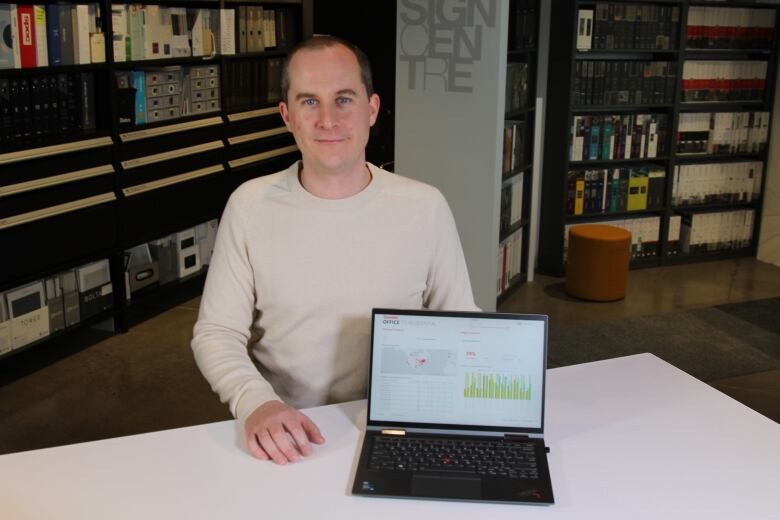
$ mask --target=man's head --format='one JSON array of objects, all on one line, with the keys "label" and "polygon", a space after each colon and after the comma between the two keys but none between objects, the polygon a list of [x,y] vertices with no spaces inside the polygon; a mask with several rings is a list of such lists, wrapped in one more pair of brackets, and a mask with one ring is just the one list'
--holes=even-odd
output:
[{"label": "man's head", "polygon": [[310,174],[321,173],[344,175],[365,171],[365,147],[368,141],[370,127],[376,122],[380,104],[379,97],[371,90],[370,73],[366,79],[367,61],[362,57],[365,67],[361,65],[361,53],[352,45],[330,37],[318,37],[301,45],[291,55],[285,68],[286,82],[284,89],[286,100],[279,103],[280,113],[287,127],[294,136],[303,158],[303,166]]},{"label": "man's head", "polygon": [[371,68],[369,60],[365,53],[352,43],[337,37],[326,35],[318,35],[303,41],[297,44],[286,58],[282,66],[281,85],[282,101],[288,103],[288,93],[290,85],[289,68],[292,59],[298,52],[306,50],[319,50],[340,45],[351,51],[357,61],[360,71],[361,80],[369,97],[374,94]]}]

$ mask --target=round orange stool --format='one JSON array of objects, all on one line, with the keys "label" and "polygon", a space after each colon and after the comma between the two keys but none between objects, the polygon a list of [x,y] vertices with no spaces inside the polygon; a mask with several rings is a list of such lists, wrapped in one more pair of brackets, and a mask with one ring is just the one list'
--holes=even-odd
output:
[{"label": "round orange stool", "polygon": [[568,294],[582,299],[594,301],[614,301],[625,297],[630,256],[631,235],[629,231],[615,226],[595,224],[584,224],[571,227],[569,232],[565,287]]}]

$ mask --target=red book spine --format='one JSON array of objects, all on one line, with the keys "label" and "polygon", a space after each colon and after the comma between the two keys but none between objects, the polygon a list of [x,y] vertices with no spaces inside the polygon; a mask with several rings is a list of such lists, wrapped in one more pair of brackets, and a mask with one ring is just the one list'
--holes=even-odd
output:
[{"label": "red book spine", "polygon": [[31,68],[37,66],[36,50],[34,10],[32,5],[18,5],[17,10],[21,66],[24,68]]}]

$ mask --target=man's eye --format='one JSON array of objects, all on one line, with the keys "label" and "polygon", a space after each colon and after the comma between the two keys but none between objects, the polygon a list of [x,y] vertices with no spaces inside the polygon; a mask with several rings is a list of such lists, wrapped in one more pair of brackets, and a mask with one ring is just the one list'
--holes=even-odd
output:
[{"label": "man's eye", "polygon": [[305,99],[303,102],[304,105],[308,105],[311,106],[316,104],[316,100],[312,98],[308,98],[310,99]]},{"label": "man's eye", "polygon": [[351,98],[345,97],[341,96],[343,97],[338,97],[336,101],[338,105],[339,104],[347,104],[351,102],[352,101]]}]

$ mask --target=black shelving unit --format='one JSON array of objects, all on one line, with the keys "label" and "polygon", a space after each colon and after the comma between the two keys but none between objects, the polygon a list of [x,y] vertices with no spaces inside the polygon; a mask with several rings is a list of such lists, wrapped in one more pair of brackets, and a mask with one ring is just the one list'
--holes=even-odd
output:
[{"label": "black shelving unit", "polygon": [[[535,135],[535,107],[538,55],[540,8],[538,0],[510,0],[509,7],[508,40],[507,45],[507,96],[513,96],[519,87],[524,91],[519,106],[509,98],[505,99],[505,125],[519,124],[518,130],[513,130],[515,137],[505,135],[503,162],[510,162],[502,167],[501,224],[499,235],[499,258],[503,258],[499,271],[497,303],[501,303],[526,281],[528,272],[527,257],[530,229],[531,194],[533,185],[532,164]],[[510,68],[518,66],[512,64],[523,64],[518,67],[526,67],[524,79],[521,74],[516,80],[526,82],[524,88],[511,85]],[[512,197],[521,197],[522,210],[516,215],[511,215]],[[522,181],[522,191],[512,189],[512,185]],[[516,147],[513,139],[522,139],[522,144]],[[521,159],[514,158],[517,153],[521,154]]]},{"label": "black shelving unit", "polygon": [[[776,30],[778,10],[777,6],[736,1],[717,2],[674,0],[629,0],[605,2],[582,0],[566,0],[555,4],[557,13],[567,13],[558,19],[566,21],[566,31],[562,26],[550,45],[550,63],[568,64],[550,68],[548,83],[548,106],[546,124],[539,261],[539,271],[559,276],[565,272],[565,234],[568,226],[574,223],[632,219],[648,217],[658,218],[658,236],[651,242],[656,248],[654,256],[632,259],[631,268],[733,257],[755,254],[763,196],[749,203],[717,204],[677,207],[671,204],[677,166],[706,163],[723,164],[751,161],[762,161],[761,186],[765,185],[767,152],[697,155],[678,153],[676,139],[681,116],[690,113],[751,112],[772,111],[778,47]],[[659,157],[573,161],[566,147],[572,145],[572,138],[562,147],[562,136],[570,136],[574,116],[660,113],[668,118],[668,129],[662,141],[669,153]],[[606,211],[575,216],[567,213],[567,173],[571,170],[640,166],[645,164],[661,167],[665,170],[663,205],[659,207],[634,211]],[[671,62],[666,70],[676,75],[674,92],[667,91],[663,103],[613,104],[574,104],[572,93],[579,81],[575,70],[585,62],[594,60],[613,61],[656,61]],[[690,9],[707,8],[761,9],[775,18],[775,31],[771,47],[756,49],[724,48],[714,49],[692,48],[687,43]],[[691,102],[684,100],[683,76],[685,63],[690,60],[713,61],[767,61],[765,86],[761,99]],[[750,245],[729,251],[708,251],[685,254],[680,250],[680,240],[669,239],[669,233],[679,229],[681,219],[689,213],[724,212],[745,209],[755,211]],[[577,35],[580,10],[593,11],[591,49],[578,49]],[[657,25],[640,26],[637,12],[650,14]],[[670,26],[669,9],[679,17],[677,27]],[[716,44],[728,48],[729,40],[721,38]],[[638,48],[630,43],[632,39],[644,43]],[[666,47],[662,49],[648,48],[654,44]],[[603,39],[609,34],[610,45]]]},{"label": "black shelving unit", "polygon": [[[109,259],[113,292],[112,309],[8,353],[0,353],[0,364],[24,350],[26,358],[49,343],[57,343],[101,321],[113,320],[114,329],[123,330],[201,291],[206,270],[172,283],[143,289],[126,299],[124,253],[126,249],[185,229],[220,216],[229,193],[243,181],[280,170],[295,158],[298,152],[278,115],[278,96],[266,96],[261,84],[230,84],[236,66],[256,69],[272,60],[278,67],[295,42],[312,34],[313,0],[234,1],[230,0],[161,2],[163,7],[236,9],[235,23],[239,25],[238,6],[258,6],[292,15],[295,39],[261,52],[241,52],[236,41],[236,54],[127,61],[114,60],[111,7],[121,3],[101,0],[97,3],[105,40],[105,62],[89,64],[0,69],[0,170],[0,243],[4,252],[0,272],[0,294],[96,260]],[[213,67],[219,105],[216,111],[143,124],[121,123],[118,76],[135,71],[168,70],[174,67]],[[83,79],[91,94],[83,100],[94,103],[94,119],[64,129],[41,126],[38,117],[45,121],[46,111],[33,104],[29,118],[15,111],[9,86],[37,84],[43,78],[76,83]],[[50,112],[59,108],[52,96],[45,105]],[[241,103],[234,98],[240,87],[245,89]]]}]

